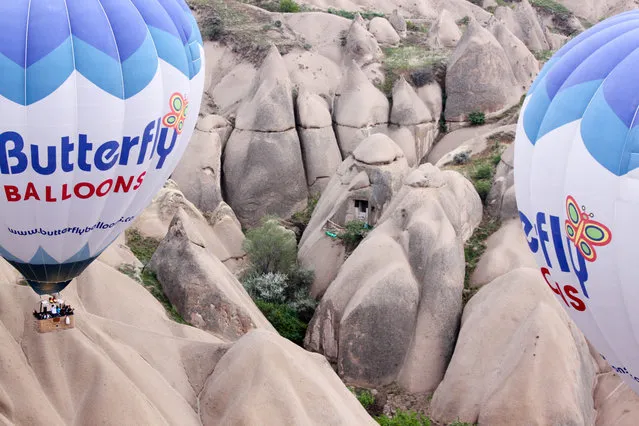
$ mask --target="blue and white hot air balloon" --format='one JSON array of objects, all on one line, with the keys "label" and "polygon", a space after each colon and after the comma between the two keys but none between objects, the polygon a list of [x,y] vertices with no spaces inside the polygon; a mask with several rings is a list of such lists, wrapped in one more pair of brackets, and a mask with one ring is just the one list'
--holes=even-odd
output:
[{"label": "blue and white hot air balloon", "polygon": [[639,49],[639,11],[630,11],[605,20],[576,37],[559,50],[543,68],[526,97],[518,123],[514,167],[517,202],[528,244],[550,289],[588,339],[635,392],[639,392],[639,242]]},{"label": "blue and white hot air balloon", "polygon": [[0,254],[24,275],[31,287],[39,294],[57,293],[83,271],[146,207],[177,165],[191,137],[199,111],[204,82],[204,60],[202,39],[193,15],[184,0],[13,0],[0,2],[0,199]]}]

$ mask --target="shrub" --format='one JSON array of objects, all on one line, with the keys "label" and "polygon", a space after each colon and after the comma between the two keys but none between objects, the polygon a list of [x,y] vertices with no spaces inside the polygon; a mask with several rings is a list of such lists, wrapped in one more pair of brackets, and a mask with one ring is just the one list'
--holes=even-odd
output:
[{"label": "shrub", "polygon": [[490,191],[492,185],[490,181],[486,180],[480,180],[475,182],[474,183],[475,187],[483,203],[486,199]]},{"label": "shrub", "polygon": [[146,237],[139,233],[139,231],[133,228],[128,228],[125,233],[125,239],[126,245],[130,248],[133,253],[143,264],[147,264],[150,260],[160,243],[160,241],[154,238]]},{"label": "shrub", "polygon": [[364,389],[356,395],[358,400],[362,406],[366,409],[368,409],[373,406],[374,402],[375,404],[375,399],[373,395],[370,390]]},{"label": "shrub", "polygon": [[384,426],[431,426],[431,420],[427,417],[421,414],[411,411],[406,412],[398,409],[396,413],[393,417],[389,417],[385,415],[380,416],[374,419],[381,425]]},{"label": "shrub", "polygon": [[285,294],[287,276],[285,274],[269,272],[265,274],[255,274],[250,276],[244,280],[243,285],[251,297],[266,302],[280,304],[285,303],[286,299]]},{"label": "shrub", "polygon": [[474,170],[471,177],[474,180],[479,180],[490,179],[492,178],[493,170],[492,168],[489,164],[483,163],[477,166]]},{"label": "shrub", "polygon": [[364,239],[368,232],[369,228],[365,221],[357,220],[353,220],[345,223],[345,230],[339,233],[337,236],[339,238],[343,241],[347,251],[350,252],[354,251],[361,241]]},{"label": "shrub", "polygon": [[485,122],[485,115],[483,112],[477,111],[472,111],[468,116],[469,122],[473,125],[483,125]]},{"label": "shrub", "polygon": [[280,12],[285,13],[295,13],[300,11],[300,7],[298,3],[297,3],[293,0],[280,0],[279,6]]},{"label": "shrub", "polygon": [[301,346],[302,346],[307,327],[307,324],[300,320],[297,316],[295,311],[285,304],[277,304],[256,300],[256,305],[278,332],[281,336],[286,338]]},{"label": "shrub", "polygon": [[272,218],[267,218],[260,227],[252,229],[247,232],[243,247],[252,265],[251,272],[261,274],[280,272],[281,273],[287,273],[295,267],[297,260],[297,241],[294,233],[280,225],[276,219]]},{"label": "shrub", "polygon": [[465,164],[469,162],[471,158],[470,153],[468,152],[459,152],[454,155],[453,159],[453,163],[457,165]]}]

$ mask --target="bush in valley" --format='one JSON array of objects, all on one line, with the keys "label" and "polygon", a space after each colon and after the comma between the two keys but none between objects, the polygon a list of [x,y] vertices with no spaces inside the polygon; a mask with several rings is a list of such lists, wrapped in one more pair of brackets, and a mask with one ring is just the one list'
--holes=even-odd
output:
[{"label": "bush in valley", "polygon": [[490,181],[484,180],[474,181],[475,188],[482,201],[482,203],[485,202],[488,195],[490,191],[492,185]]},{"label": "bush in valley", "polygon": [[344,230],[337,234],[337,237],[342,240],[346,248],[346,252],[352,252],[366,236],[368,233],[370,228],[366,222],[359,220],[353,220],[346,223],[344,227]]},{"label": "bush in valley", "polygon": [[485,122],[485,115],[483,112],[477,111],[472,111],[468,116],[469,122],[473,125],[483,125]]},{"label": "bush in valley", "polygon": [[307,325],[314,313],[317,303],[310,295],[309,290],[314,278],[314,272],[300,267],[297,261],[297,241],[294,233],[280,225],[276,218],[267,217],[260,226],[246,232],[244,247],[250,262],[250,267],[242,279],[242,284],[267,318],[281,335],[296,343],[301,345]]},{"label": "bush in valley", "polygon": [[267,217],[260,226],[247,231],[245,240],[243,244],[243,248],[247,255],[251,265],[251,269],[250,273],[263,274],[279,272],[285,274],[295,267],[297,260],[297,242],[294,233],[280,225],[277,219],[273,217]]},{"label": "bush in valley", "polygon": [[299,345],[302,346],[307,327],[307,323],[299,319],[295,310],[284,304],[277,304],[265,302],[260,300],[255,300],[256,305],[282,337],[286,338]]},{"label": "bush in valley", "polygon": [[279,7],[280,12],[285,13],[295,13],[300,11],[300,7],[298,3],[297,3],[293,0],[280,0]]},{"label": "bush in valley", "polygon": [[431,420],[426,416],[422,414],[417,413],[413,411],[407,411],[397,410],[394,416],[390,417],[386,415],[379,416],[374,419],[382,426],[431,426]]}]

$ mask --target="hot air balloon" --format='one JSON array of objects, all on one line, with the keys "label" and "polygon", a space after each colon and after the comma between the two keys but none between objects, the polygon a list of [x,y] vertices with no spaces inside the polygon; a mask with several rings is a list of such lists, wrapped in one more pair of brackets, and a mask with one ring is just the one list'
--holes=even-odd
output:
[{"label": "hot air balloon", "polygon": [[541,274],[556,298],[591,343],[635,392],[639,392],[639,308],[635,305],[639,300],[639,123],[637,116],[639,102],[639,11],[631,11],[604,20],[571,40],[548,61],[530,88],[522,107],[516,134],[514,167],[516,196],[520,217],[529,248],[535,255]]},{"label": "hot air balloon", "polygon": [[191,137],[199,111],[204,82],[203,42],[194,17],[183,0],[12,0],[0,3],[0,141],[0,255],[20,272],[34,291],[40,295],[58,293],[124,231],[149,203],[165,182],[180,159]]}]

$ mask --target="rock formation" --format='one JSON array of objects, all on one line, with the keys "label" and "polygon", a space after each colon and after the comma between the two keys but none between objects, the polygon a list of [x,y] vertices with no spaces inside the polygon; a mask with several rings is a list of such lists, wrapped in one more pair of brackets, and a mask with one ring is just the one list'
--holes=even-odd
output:
[{"label": "rock formation", "polygon": [[380,45],[393,46],[398,45],[400,41],[400,37],[397,32],[390,23],[387,19],[380,17],[374,17],[370,22],[369,27],[369,31],[375,38]]},{"label": "rock formation", "polygon": [[197,122],[195,131],[178,165],[170,177],[180,186],[185,197],[195,205],[203,213],[214,211],[222,200],[222,195],[220,179],[221,171],[221,164],[222,142],[219,135],[214,129],[214,116],[210,115],[201,119]]},{"label": "rock formation", "polygon": [[208,425],[220,424],[273,425],[293,424],[298,425],[373,425],[377,424],[366,412],[354,395],[344,386],[323,357],[306,352],[291,342],[265,331],[257,330],[250,332],[238,341],[220,360],[203,390],[201,410],[203,424]]},{"label": "rock formation", "polygon": [[230,205],[242,224],[246,226],[256,226],[263,215],[272,214],[287,217],[306,206],[308,193],[299,139],[296,129],[291,84],[284,62],[277,49],[273,46],[263,63],[256,78],[252,95],[239,109],[234,129],[225,148],[223,160],[223,186]]},{"label": "rock formation", "polygon": [[536,11],[530,4],[528,0],[522,0],[506,6],[497,7],[494,13],[495,17],[500,21],[531,51],[538,51],[547,50],[551,48],[543,29]]},{"label": "rock formation", "polygon": [[310,193],[321,193],[341,163],[342,159],[341,154],[332,126],[332,119],[325,100],[319,96],[303,90],[297,97],[298,133],[300,137],[308,187]]},{"label": "rock formation", "polygon": [[434,25],[430,28],[427,39],[430,46],[437,48],[454,48],[462,37],[462,33],[456,23],[449,11],[445,9],[443,9]]},{"label": "rock formation", "polygon": [[492,34],[472,18],[467,29],[449,61],[446,77],[446,88],[447,98],[445,115],[447,121],[464,121],[469,113],[476,111],[482,111],[488,116],[497,114],[517,104],[524,91],[515,77],[508,58],[502,47]]},{"label": "rock formation", "polygon": [[593,424],[595,419],[592,392],[596,368],[585,339],[560,306],[536,269],[523,268],[509,272],[482,288],[468,303],[464,311],[459,335],[453,356],[444,378],[434,394],[431,405],[433,420],[446,423],[456,420],[464,422],[495,425],[530,424]]},{"label": "rock formation", "polygon": [[336,98],[334,104],[333,119],[338,141],[343,158],[348,157],[362,140],[371,134],[385,131],[388,121],[390,105],[386,96],[375,87],[369,80],[354,60],[350,65],[342,82],[340,93]]},{"label": "rock formation", "polygon": [[515,77],[521,88],[522,92],[526,92],[538,74],[539,72],[539,63],[530,51],[526,47],[523,42],[510,32],[505,26],[495,19],[489,21],[488,29],[503,48]]},{"label": "rock formation", "polygon": [[402,149],[385,134],[375,134],[365,139],[349,157],[342,163],[335,174],[331,179],[319,200],[311,219],[302,236],[299,245],[299,261],[305,267],[315,271],[315,277],[311,290],[312,296],[319,298],[333,280],[344,260],[345,251],[343,245],[325,234],[326,230],[334,229],[334,225],[343,226],[349,221],[359,219],[374,224],[390,201],[393,194],[401,187],[401,183],[409,169]]},{"label": "rock formation", "polygon": [[383,54],[374,35],[369,32],[359,21],[353,20],[346,36],[344,49],[346,53],[346,62],[355,61],[361,67],[380,60]]},{"label": "rock formation", "polygon": [[438,128],[429,110],[412,87],[404,78],[400,77],[393,87],[392,96],[392,106],[390,116],[389,135],[403,150],[409,165],[413,168],[428,153],[438,133]]},{"label": "rock formation", "polygon": [[518,211],[514,183],[514,144],[511,144],[502,155],[496,170],[493,184],[486,200],[486,205],[487,213],[494,217],[498,217],[504,220],[518,217]]},{"label": "rock formation", "polygon": [[406,20],[399,14],[397,9],[394,9],[392,13],[389,17],[388,20],[400,37],[406,37],[407,27]]},{"label": "rock formation", "polygon": [[255,305],[243,286],[223,264],[206,249],[206,242],[186,213],[180,209],[175,216],[167,234],[156,250],[148,266],[156,275],[168,299],[186,321],[199,328],[210,331],[227,339],[234,340],[253,328],[260,327],[274,331],[272,326]]},{"label": "rock formation", "polygon": [[305,344],[310,350],[323,353],[329,360],[336,361],[339,373],[347,382],[374,387],[397,383],[410,392],[426,392],[434,390],[443,377],[455,344],[457,328],[462,309],[462,295],[465,266],[462,241],[469,238],[482,216],[481,202],[471,183],[456,172],[441,171],[426,163],[406,177],[400,191],[394,196],[373,230],[348,258],[322,298],[308,329]]}]

